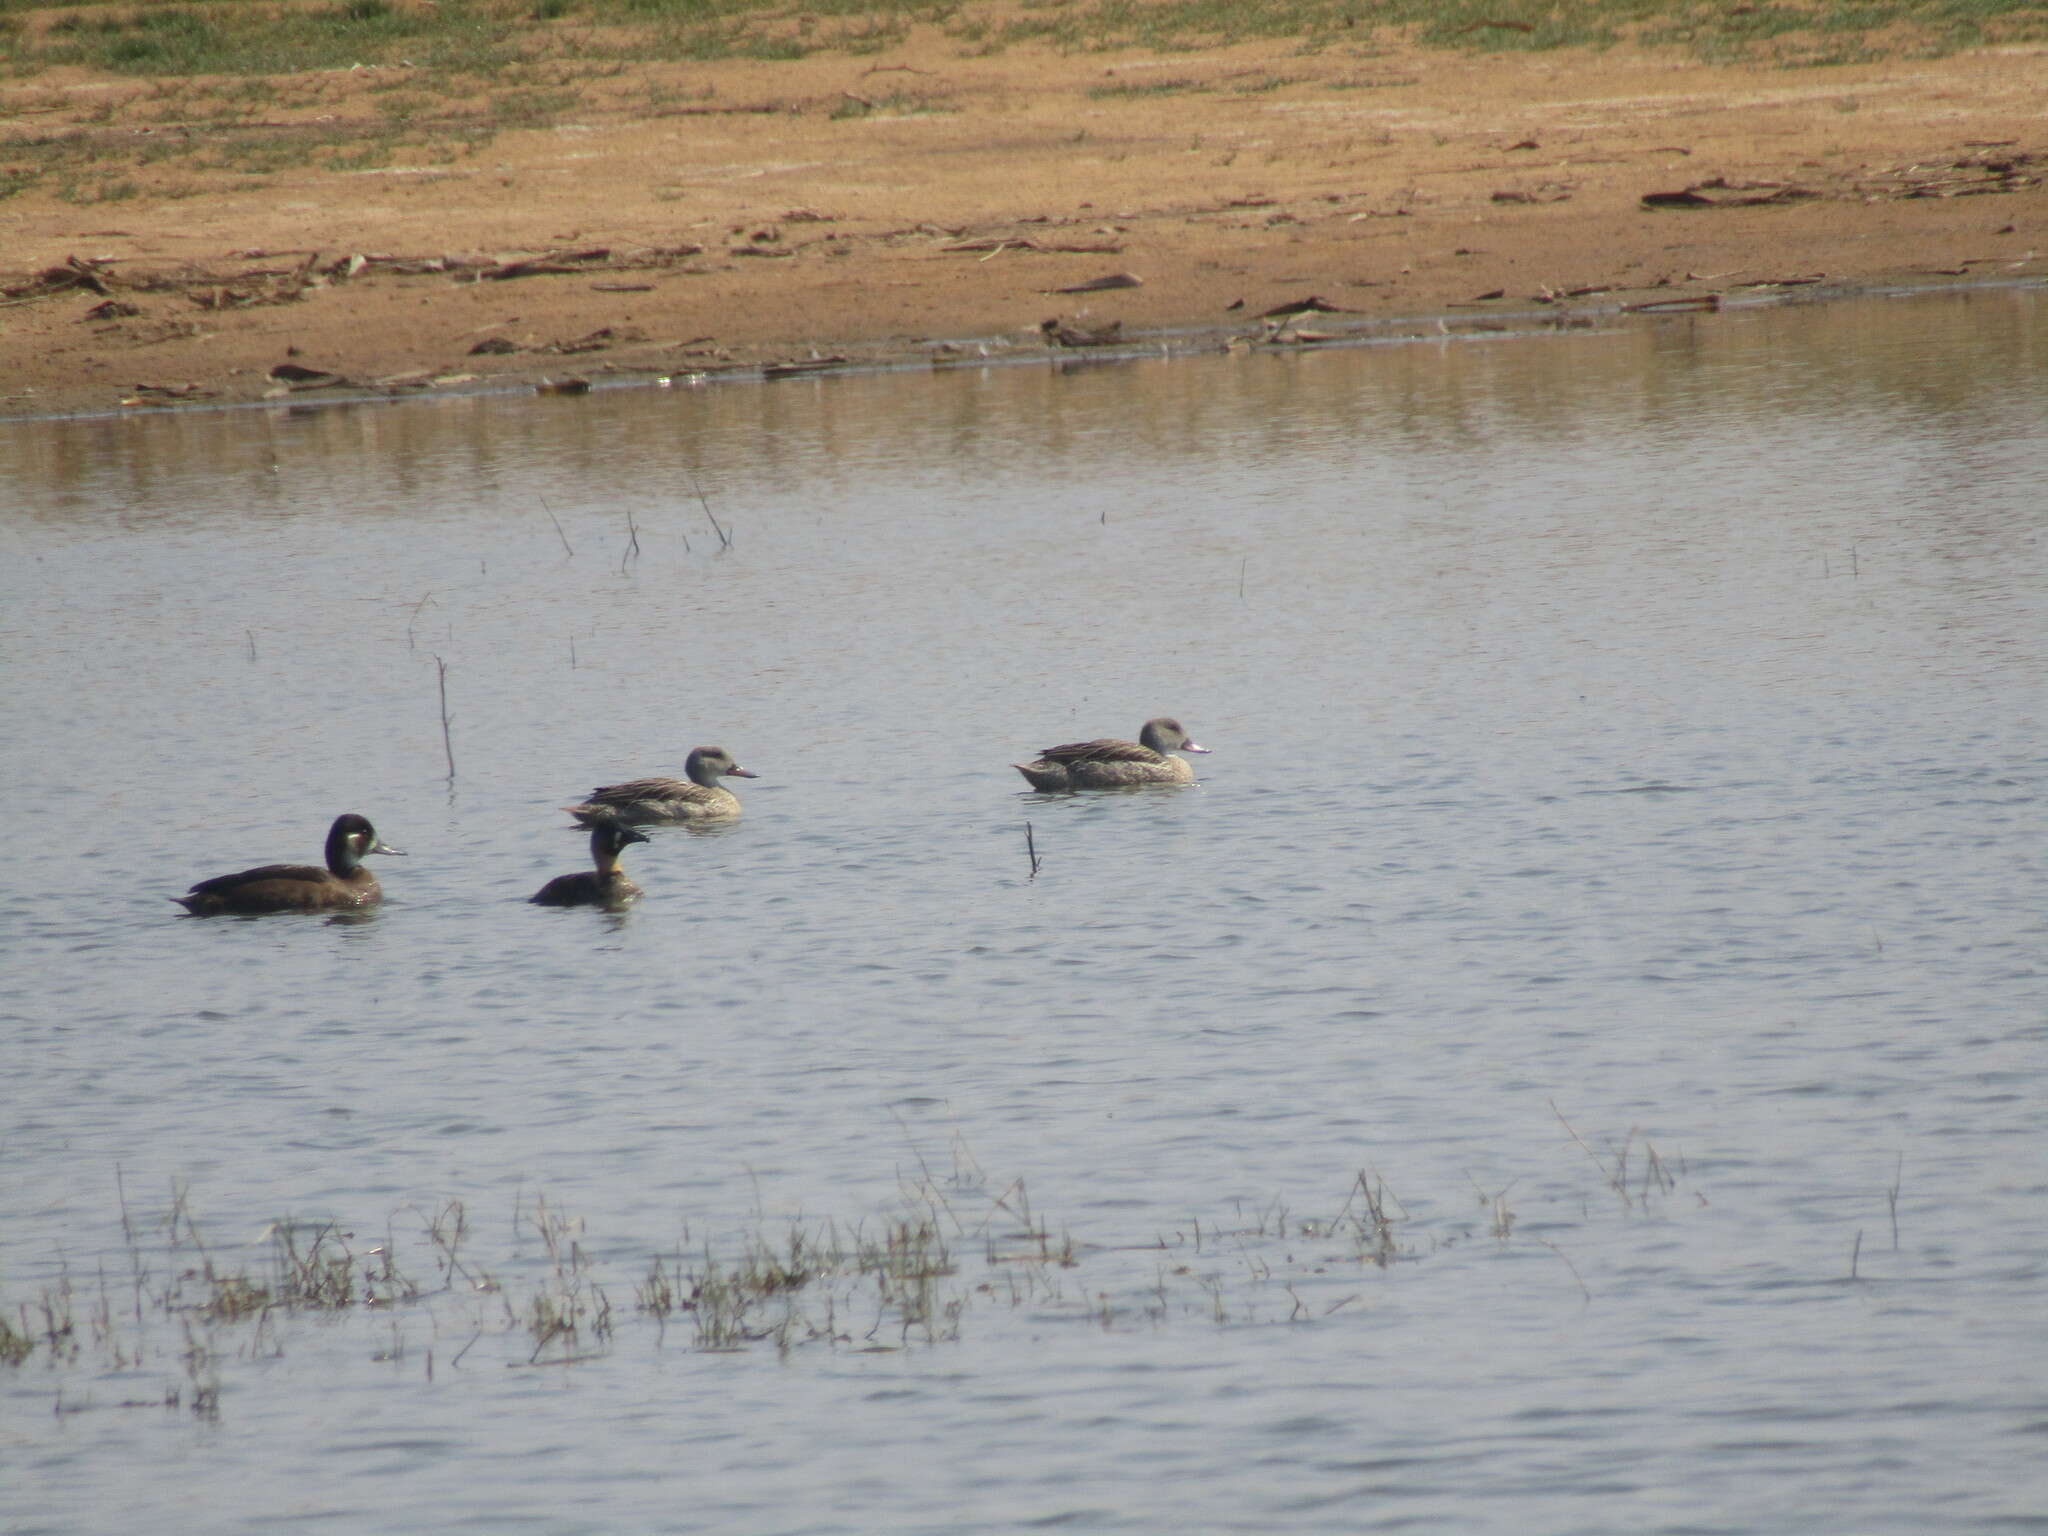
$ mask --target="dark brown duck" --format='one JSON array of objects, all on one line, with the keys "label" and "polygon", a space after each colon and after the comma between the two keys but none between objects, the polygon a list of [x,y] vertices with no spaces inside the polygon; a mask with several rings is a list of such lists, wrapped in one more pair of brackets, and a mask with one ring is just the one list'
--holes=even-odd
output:
[{"label": "dark brown duck", "polygon": [[402,854],[380,841],[372,824],[362,815],[351,813],[340,815],[331,826],[325,846],[326,867],[278,864],[262,866],[198,882],[183,896],[171,898],[196,916],[355,909],[378,902],[382,893],[377,879],[360,863],[365,854]]},{"label": "dark brown duck", "polygon": [[592,819],[590,846],[594,869],[555,877],[529,899],[531,903],[552,906],[592,905],[622,906],[641,895],[641,889],[621,872],[620,855],[624,845],[650,841],[645,834],[609,818]]}]

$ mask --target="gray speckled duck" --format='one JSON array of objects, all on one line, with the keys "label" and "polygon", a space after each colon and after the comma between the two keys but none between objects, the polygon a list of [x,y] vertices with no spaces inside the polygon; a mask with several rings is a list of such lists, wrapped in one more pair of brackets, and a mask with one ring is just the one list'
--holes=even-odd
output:
[{"label": "gray speckled duck", "polygon": [[1111,738],[1049,747],[1031,764],[1013,764],[1036,791],[1112,788],[1153,783],[1190,783],[1196,778],[1191,764],[1172,752],[1205,753],[1209,750],[1194,743],[1176,718],[1158,717],[1145,722],[1138,743]]},{"label": "gray speckled duck", "polygon": [[721,776],[752,778],[759,776],[738,765],[730,753],[720,747],[697,747],[690,752],[685,765],[686,778],[649,777],[596,788],[586,802],[564,808],[586,826],[607,817],[629,824],[730,820],[741,815],[737,797],[717,782]]}]

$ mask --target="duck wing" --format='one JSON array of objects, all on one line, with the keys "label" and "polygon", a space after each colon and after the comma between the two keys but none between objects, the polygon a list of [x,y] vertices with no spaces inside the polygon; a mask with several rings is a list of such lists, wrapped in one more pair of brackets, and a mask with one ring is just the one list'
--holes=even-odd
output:
[{"label": "duck wing", "polygon": [[245,886],[268,881],[283,881],[307,883],[324,883],[331,878],[330,872],[322,866],[304,865],[272,864],[212,878],[197,883],[190,887],[187,895],[216,895],[231,892]]},{"label": "duck wing", "polygon": [[645,800],[687,800],[701,797],[705,792],[701,787],[689,781],[671,777],[653,776],[596,788],[588,798],[588,803],[599,805],[616,805]]},{"label": "duck wing", "polygon": [[1040,755],[1041,760],[1072,765],[1084,762],[1111,763],[1121,762],[1155,764],[1162,760],[1161,755],[1140,744],[1125,740],[1104,738],[1086,742],[1064,744],[1046,749]]}]

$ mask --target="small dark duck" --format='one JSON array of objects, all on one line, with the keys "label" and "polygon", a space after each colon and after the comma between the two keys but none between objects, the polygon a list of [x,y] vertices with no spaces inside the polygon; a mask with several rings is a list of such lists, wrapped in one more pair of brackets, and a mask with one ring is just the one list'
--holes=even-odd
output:
[{"label": "small dark duck", "polygon": [[736,796],[718,782],[721,776],[752,778],[759,776],[740,766],[725,748],[704,746],[691,750],[685,764],[685,779],[650,777],[597,788],[584,803],[564,808],[584,825],[592,825],[599,819],[614,819],[627,824],[715,821],[739,817],[741,806]]},{"label": "small dark duck", "polygon": [[556,876],[528,900],[533,904],[549,906],[574,906],[593,905],[621,907],[640,896],[643,891],[621,871],[620,854],[627,844],[649,842],[647,835],[606,816],[589,820],[591,830],[590,847],[594,870]]},{"label": "small dark duck", "polygon": [[382,896],[378,881],[360,862],[368,854],[400,855],[402,851],[381,843],[371,822],[357,813],[340,815],[331,826],[325,846],[325,866],[273,864],[208,879],[192,886],[185,896],[171,898],[196,916],[355,909],[375,904]]},{"label": "small dark duck", "polygon": [[1030,764],[1012,764],[1039,791],[1115,788],[1140,784],[1194,782],[1193,765],[1172,753],[1208,753],[1190,738],[1176,718],[1156,717],[1143,725],[1138,742],[1107,738],[1047,748]]}]

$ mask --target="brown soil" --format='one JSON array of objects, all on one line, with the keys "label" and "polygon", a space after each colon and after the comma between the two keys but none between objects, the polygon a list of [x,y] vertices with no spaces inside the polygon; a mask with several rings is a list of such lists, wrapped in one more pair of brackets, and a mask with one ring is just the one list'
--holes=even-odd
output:
[{"label": "brown soil", "polygon": [[[123,401],[255,398],[289,386],[270,372],[284,362],[370,384],[678,372],[835,356],[890,358],[1047,346],[1039,322],[1062,316],[1070,341],[1115,321],[1131,333],[1262,334],[1258,315],[1311,294],[1342,311],[1290,323],[1290,331],[1555,303],[1567,312],[1812,280],[1852,288],[1899,279],[2047,277],[2048,48],[1993,49],[1943,59],[1797,71],[1721,69],[1648,53],[1459,55],[1403,48],[1302,57],[1280,42],[1161,57],[1017,51],[969,59],[938,37],[871,58],[641,67],[613,84],[621,101],[652,84],[687,105],[636,111],[596,106],[547,128],[504,132],[471,153],[434,157],[417,145],[377,171],[293,168],[260,179],[163,160],[126,166],[141,194],[99,203],[64,202],[46,185],[0,202],[0,411],[102,409]],[[0,134],[138,137],[121,95],[142,99],[136,83],[48,76],[0,88]],[[323,119],[377,115],[367,71],[320,81]],[[225,130],[156,122],[147,131],[205,147]],[[1651,209],[1644,195],[1691,191],[1695,201]],[[1117,273],[1141,285],[1060,292]]]}]

